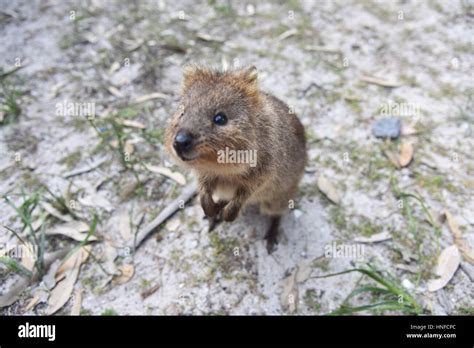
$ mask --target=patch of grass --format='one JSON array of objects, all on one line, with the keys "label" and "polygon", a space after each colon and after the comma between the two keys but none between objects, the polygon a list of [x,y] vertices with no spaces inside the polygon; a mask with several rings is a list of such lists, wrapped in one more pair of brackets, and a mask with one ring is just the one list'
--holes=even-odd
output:
[{"label": "patch of grass", "polygon": [[119,315],[114,309],[108,308],[109,309],[105,309],[101,314],[101,316],[115,316]]},{"label": "patch of grass", "polygon": [[211,7],[212,6],[218,15],[229,17],[235,17],[236,15],[235,10],[232,6],[232,5],[230,1],[226,3],[219,3],[215,0],[209,0],[208,3]]},{"label": "patch of grass", "polygon": [[461,306],[456,309],[456,313],[460,315],[466,315],[473,316],[474,314],[474,307],[472,306]]},{"label": "patch of grass", "polygon": [[330,265],[331,259],[326,257],[315,261],[312,265],[313,268],[317,268],[321,270],[326,272],[330,270]]},{"label": "patch of grass", "polygon": [[347,228],[348,224],[347,219],[346,221],[346,216],[342,207],[338,206],[332,206],[329,211],[330,219],[332,223],[336,228],[340,230],[344,230]]},{"label": "patch of grass", "polygon": [[361,235],[369,237],[376,234],[381,232],[382,228],[383,227],[373,224],[371,221],[367,220],[361,223],[359,230]]},{"label": "patch of grass", "polygon": [[360,104],[360,101],[356,100],[350,100],[344,99],[345,101],[349,106],[352,110],[352,111],[358,115],[362,114],[363,110]]},{"label": "patch of grass", "polygon": [[83,316],[88,316],[92,315],[92,312],[90,310],[86,309],[81,309],[80,311],[80,315]]},{"label": "patch of grass", "polygon": [[[429,276],[431,268],[440,252],[440,245],[441,229],[440,227],[431,214],[424,200],[418,195],[408,192],[401,191],[397,184],[396,178],[392,177],[391,180],[391,184],[392,190],[395,196],[402,204],[402,214],[407,220],[407,230],[412,236],[415,243],[416,250],[419,261],[423,267],[421,267],[417,277],[416,285],[417,287],[422,277],[423,276]],[[414,212],[415,205],[411,203],[414,201],[418,203],[429,224],[434,231],[434,234],[422,227],[418,220],[416,218]],[[424,252],[426,243],[434,239],[436,246],[436,253],[427,256]]]},{"label": "patch of grass", "polygon": [[6,256],[1,256],[0,259],[0,263],[4,264],[7,268],[8,270],[27,277],[31,277],[32,273],[18,262],[18,261],[10,257]]},{"label": "patch of grass", "polygon": [[144,138],[150,143],[153,144],[162,144],[164,140],[164,130],[162,129],[145,129],[143,133]]},{"label": "patch of grass", "polygon": [[21,114],[22,110],[19,103],[19,100],[23,93],[14,85],[18,82],[13,80],[10,76],[20,68],[16,68],[9,72],[5,72],[0,68],[0,125],[3,125],[11,123],[18,119]]},{"label": "patch of grass", "polygon": [[316,313],[320,313],[321,309],[321,304],[317,299],[317,294],[315,290],[311,289],[307,290],[304,295],[303,298],[304,303]]},{"label": "patch of grass", "polygon": [[358,220],[361,220],[357,222],[350,222],[342,207],[338,206],[332,206],[329,211],[330,221],[332,225],[336,227],[338,231],[348,233],[352,236],[352,235],[365,236],[369,237],[382,231],[383,227],[373,222],[364,216],[360,216]]},{"label": "patch of grass", "polygon": [[[373,281],[358,287],[350,293],[348,297],[344,300],[339,309],[329,313],[329,315],[352,315],[356,313],[366,311],[378,314],[389,311],[402,312],[409,315],[418,315],[423,314],[424,310],[411,295],[399,286],[400,282],[387,272],[383,272],[368,264],[366,266],[328,275],[313,277],[311,278],[324,278],[336,276],[354,272],[357,272]],[[351,306],[349,302],[353,298],[361,294],[370,294],[375,303],[359,306]]]},{"label": "patch of grass", "polygon": [[235,261],[236,256],[234,256],[234,248],[239,247],[239,243],[237,238],[222,238],[216,233],[211,233],[210,237],[210,244],[213,249],[213,254],[215,261],[216,267],[220,269],[224,277],[229,276],[229,275],[236,264]]},{"label": "patch of grass", "polygon": [[116,118],[117,117],[128,119],[132,119],[135,118],[141,114],[141,109],[137,107],[132,106],[128,106],[118,110],[116,114]]},{"label": "patch of grass", "polygon": [[[44,212],[41,212],[42,225],[39,231],[35,230],[32,225],[33,213],[38,206],[41,199],[41,195],[40,192],[35,192],[28,196],[24,193],[22,193],[23,201],[18,207],[12,202],[8,196],[3,196],[6,203],[15,210],[16,213],[23,225],[20,233],[6,226],[4,227],[11,232],[22,244],[27,245],[28,242],[36,247],[36,259],[34,265],[41,277],[45,271],[44,259],[45,243],[45,216]],[[26,242],[19,234],[26,229],[28,232]]]},{"label": "patch of grass", "polygon": [[62,164],[66,165],[66,166],[68,169],[69,170],[74,168],[77,163],[81,160],[82,154],[80,150],[75,150],[77,151],[72,152],[61,159],[60,159],[59,163]]},{"label": "patch of grass", "polygon": [[458,193],[457,189],[452,183],[448,182],[444,176],[440,175],[430,176],[424,175],[417,173],[415,177],[418,184],[432,194],[440,194],[440,189],[445,189],[453,193]]}]

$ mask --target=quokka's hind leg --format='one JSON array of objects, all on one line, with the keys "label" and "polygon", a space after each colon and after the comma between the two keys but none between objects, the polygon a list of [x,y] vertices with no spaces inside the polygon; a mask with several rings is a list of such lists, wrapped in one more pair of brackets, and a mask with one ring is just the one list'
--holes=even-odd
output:
[{"label": "quokka's hind leg", "polygon": [[270,226],[266,233],[266,234],[264,238],[266,240],[267,244],[266,246],[268,254],[270,254],[276,249],[276,245],[278,244],[280,220],[281,220],[281,216],[271,216]]},{"label": "quokka's hind leg", "polygon": [[220,200],[220,201],[217,202],[218,208],[218,212],[216,216],[212,217],[208,217],[209,222],[208,231],[209,232],[213,231],[216,227],[219,224],[223,221],[222,216],[222,208],[229,202]]},{"label": "quokka's hind leg", "polygon": [[261,204],[261,212],[266,215],[270,215],[270,225],[266,233],[264,238],[267,242],[267,249],[269,255],[275,250],[279,238],[280,232],[280,223],[282,214],[286,211],[288,206],[288,202],[280,198],[272,201],[266,201]]}]

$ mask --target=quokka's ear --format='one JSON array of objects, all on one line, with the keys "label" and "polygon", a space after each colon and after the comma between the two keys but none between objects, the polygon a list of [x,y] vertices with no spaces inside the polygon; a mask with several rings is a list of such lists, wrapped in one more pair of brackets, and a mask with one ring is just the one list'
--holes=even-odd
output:
[{"label": "quokka's ear", "polygon": [[239,77],[243,79],[246,83],[251,84],[256,84],[258,79],[258,73],[257,68],[253,65],[250,66],[243,69],[239,72]]},{"label": "quokka's ear", "polygon": [[183,69],[183,90],[185,90],[195,81],[201,78],[206,74],[206,70],[198,65],[196,64],[187,64]]}]

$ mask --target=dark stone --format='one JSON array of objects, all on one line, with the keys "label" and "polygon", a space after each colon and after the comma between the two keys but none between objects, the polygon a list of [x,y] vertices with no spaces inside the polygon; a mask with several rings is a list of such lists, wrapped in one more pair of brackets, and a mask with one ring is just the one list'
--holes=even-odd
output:
[{"label": "dark stone", "polygon": [[399,118],[389,117],[390,118],[385,118],[378,120],[372,124],[372,132],[375,137],[380,138],[388,138],[395,139],[400,136],[401,122]]}]

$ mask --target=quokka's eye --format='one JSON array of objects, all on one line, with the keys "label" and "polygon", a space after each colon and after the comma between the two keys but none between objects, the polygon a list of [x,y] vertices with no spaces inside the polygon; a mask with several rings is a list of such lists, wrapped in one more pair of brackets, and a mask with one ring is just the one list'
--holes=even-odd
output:
[{"label": "quokka's eye", "polygon": [[216,125],[221,125],[221,126],[226,124],[227,122],[227,118],[225,114],[221,113],[218,113],[214,116],[213,121]]}]

